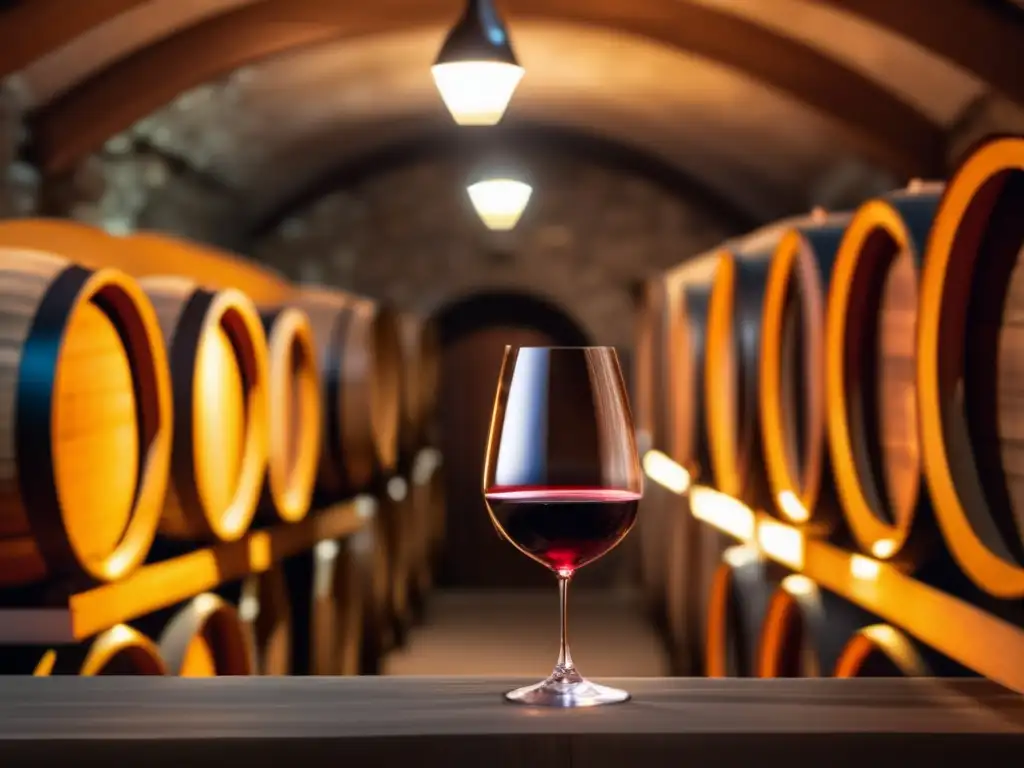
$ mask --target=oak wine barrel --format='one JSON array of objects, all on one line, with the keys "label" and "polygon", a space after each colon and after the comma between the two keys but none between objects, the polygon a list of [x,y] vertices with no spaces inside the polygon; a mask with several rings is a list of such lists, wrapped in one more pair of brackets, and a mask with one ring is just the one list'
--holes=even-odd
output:
[{"label": "oak wine barrel", "polygon": [[400,439],[401,453],[410,460],[418,449],[430,443],[439,386],[441,349],[436,327],[427,319],[408,313],[398,315],[402,357],[402,393]]},{"label": "oak wine barrel", "polygon": [[[650,449],[669,453],[669,375],[668,348],[670,304],[666,281],[661,275],[644,281],[639,292],[635,322],[635,372],[632,402],[638,450],[642,458]],[[665,565],[667,558],[666,535],[674,509],[680,501],[666,490],[653,483],[648,483],[639,510],[636,535],[639,542],[639,573],[642,589],[655,622],[662,625],[667,621],[666,582]]]},{"label": "oak wine barrel", "polygon": [[668,407],[671,415],[669,455],[688,471],[693,482],[710,482],[710,463],[708,428],[705,413],[705,388],[707,373],[705,362],[708,316],[712,286],[724,252],[717,250],[691,259],[666,274],[665,279],[678,321],[670,325],[667,341],[667,362],[672,372]]},{"label": "oak wine barrel", "polygon": [[948,547],[965,573],[982,589],[1000,598],[1024,597],[1024,268],[1024,138],[997,138],[983,143],[965,160],[950,180],[935,216],[925,256],[918,301],[916,378],[923,462],[935,512]]},{"label": "oak wine barrel", "polygon": [[212,594],[204,593],[194,598],[180,608],[164,629],[159,642],[160,654],[164,659],[170,674],[182,677],[205,677],[253,674],[252,645],[237,610],[223,599]]},{"label": "oak wine barrel", "polygon": [[666,285],[662,276],[644,281],[639,296],[635,324],[635,381],[632,401],[635,425],[638,435],[638,448],[641,453],[653,448],[666,451],[667,425],[665,417],[667,397],[666,381],[667,373],[666,361],[667,343],[667,304]]},{"label": "oak wine barrel", "polygon": [[758,648],[758,677],[818,677],[831,675],[849,637],[857,630],[876,622],[870,615],[836,595],[818,587],[813,581],[801,574],[784,577],[771,597],[759,637]]},{"label": "oak wine barrel", "polygon": [[406,483],[403,478],[392,478],[383,493],[378,495],[376,520],[388,551],[388,594],[386,611],[393,625],[394,638],[398,644],[402,643],[413,619],[410,597],[411,578],[413,573],[413,538],[416,532],[412,516],[414,512]]},{"label": "oak wine barrel", "polygon": [[669,534],[666,594],[667,629],[672,661],[678,674],[686,676],[701,674],[706,667],[706,641],[708,608],[712,584],[723,552],[734,542],[714,526],[702,524],[692,513],[693,492],[691,488],[691,493],[683,499]]},{"label": "oak wine barrel", "polygon": [[85,646],[48,651],[34,671],[35,676],[71,675],[84,676],[104,676],[167,675],[167,670],[157,645],[149,638],[127,625],[119,624],[103,632]]},{"label": "oak wine barrel", "polygon": [[[666,355],[671,375],[668,407],[671,420],[670,430],[672,458],[687,471],[692,483],[708,481],[710,470],[704,389],[707,317],[711,288],[722,253],[716,250],[688,260],[664,275],[668,293],[672,298],[677,321],[669,326]],[[701,525],[690,513],[687,499],[674,503],[661,540],[663,549],[653,555],[664,557],[666,626],[676,664],[681,674],[693,674],[703,667],[703,626],[706,613],[703,606],[711,579],[720,554],[727,544],[716,529]]]},{"label": "oak wine barrel", "polygon": [[769,496],[765,508],[786,520],[821,534],[836,533],[842,521],[827,442],[827,415],[831,404],[827,401],[824,377],[824,354],[825,296],[832,279],[835,257],[850,220],[850,214],[829,214],[817,209],[806,219],[785,227],[769,258],[760,323],[759,369],[756,394]]},{"label": "oak wine barrel", "polygon": [[317,363],[309,320],[301,310],[286,305],[294,291],[284,277],[255,262],[212,247],[157,233],[141,232],[125,238],[123,247],[118,250],[132,258],[134,273],[141,276],[177,275],[187,277],[203,288],[213,291],[232,289],[241,290],[258,305],[267,341],[268,355],[267,384],[264,389],[268,397],[268,464],[258,509],[259,518],[267,522],[294,522],[303,518],[310,507],[318,459],[321,423]]},{"label": "oak wine barrel", "polygon": [[156,645],[147,637],[130,626],[119,624],[101,633],[89,642],[49,649],[36,646],[5,646],[0,651],[0,675],[13,675],[54,676],[58,675],[91,676],[166,675],[166,668]]},{"label": "oak wine barrel", "polygon": [[321,426],[317,362],[309,320],[301,310],[286,305],[295,291],[283,276],[250,260],[212,247],[157,233],[139,232],[126,239],[126,245],[137,262],[136,272],[141,275],[182,275],[209,290],[241,289],[259,308],[267,340],[268,360],[268,464],[258,509],[258,517],[266,522],[294,522],[303,518],[310,508],[318,459]]},{"label": "oak wine barrel", "polygon": [[169,351],[174,403],[175,427],[171,479],[159,531],[169,537],[187,539],[237,540],[248,530],[259,500],[267,461],[267,343],[255,305],[243,294],[231,289],[213,292],[200,288],[190,279],[174,277],[149,277],[139,280],[155,306]]},{"label": "oak wine barrel", "polygon": [[363,644],[361,656],[361,669],[367,673],[376,673],[376,668],[382,655],[392,647],[395,642],[393,617],[391,613],[391,553],[388,547],[384,524],[376,508],[376,501],[368,497],[362,496],[355,501],[368,511],[373,510],[373,517],[368,525],[346,539],[357,570],[359,582],[362,588],[363,632]]},{"label": "oak wine barrel", "polygon": [[400,542],[404,587],[396,602],[402,607],[395,614],[402,616],[404,624],[411,625],[421,614],[432,582],[428,546],[429,541],[428,516],[431,511],[423,506],[429,503],[428,479],[418,491],[412,471],[407,475],[393,477],[388,481],[385,491],[392,503],[398,506],[398,517],[400,528]]},{"label": "oak wine barrel", "polygon": [[[775,512],[778,501],[771,491],[767,462],[762,407],[763,356],[773,339],[765,336],[768,302],[774,297],[769,289],[780,282],[788,283],[788,272],[775,263],[776,252],[787,234],[796,227],[809,229],[829,225],[829,216],[816,210],[811,215],[780,221],[724,244],[721,250],[709,298],[705,347],[705,405],[708,430],[708,451],[711,463],[709,481],[716,489],[753,507]],[[807,325],[798,319],[800,292],[791,290],[790,313],[790,359],[797,366],[801,360],[802,348],[798,332]],[[799,414],[804,413],[806,402],[790,394],[805,379],[798,372],[787,389],[787,396]],[[813,275],[813,269],[794,274],[794,281],[806,273]],[[787,281],[775,276],[786,272]]]},{"label": "oak wine barrel", "polygon": [[916,390],[915,350],[920,269],[932,223],[942,194],[942,184],[914,182],[910,187],[864,203],[856,212],[839,247],[828,297],[825,330],[825,378],[832,468],[848,528],[862,550],[882,559],[894,559],[912,566],[925,557],[934,528],[930,502],[923,479]]},{"label": "oak wine barrel", "polygon": [[423,613],[427,596],[433,586],[434,556],[438,511],[434,507],[442,501],[435,497],[436,478],[442,472],[436,449],[426,448],[417,453],[410,472],[408,489],[414,533],[411,538],[412,542],[410,583],[412,607],[417,616]]},{"label": "oak wine barrel", "polygon": [[0,246],[0,453],[0,585],[25,584],[50,577],[79,576],[102,582],[123,578],[144,560],[153,540],[167,486],[172,440],[171,387],[165,348],[155,309],[135,281],[115,269],[88,270],[46,253]]},{"label": "oak wine barrel", "polygon": [[430,545],[431,563],[433,567],[441,558],[446,535],[446,515],[447,507],[445,471],[442,454],[436,449],[430,448],[427,454],[430,467],[429,480],[427,484],[429,497]]},{"label": "oak wine barrel", "polygon": [[188,277],[209,290],[235,289],[244,293],[260,306],[275,306],[286,304],[293,295],[294,288],[284,276],[266,266],[244,257],[218,249],[210,245],[182,239],[167,234],[151,232],[137,232],[123,239],[127,247],[121,250],[135,267],[124,266],[125,270],[140,277],[147,276],[178,275]]},{"label": "oak wine barrel", "polygon": [[270,522],[274,521],[295,522],[305,517],[311,505],[318,467],[322,424],[319,374],[311,326],[305,313],[296,308],[281,308],[261,312],[268,348],[268,460],[258,512],[260,519]]},{"label": "oak wine barrel", "polygon": [[111,235],[103,230],[87,223],[67,219],[45,218],[19,218],[0,220],[0,246],[30,249],[54,254],[90,269],[114,268],[134,277],[140,276],[138,261],[131,252],[123,248],[124,239]]},{"label": "oak wine barrel", "polygon": [[364,629],[364,587],[360,567],[351,541],[347,539],[338,541],[321,541],[314,550],[314,572],[311,638],[311,673],[318,675],[357,675],[361,673]]},{"label": "oak wine barrel", "polygon": [[744,546],[735,546],[723,551],[709,591],[705,639],[705,672],[708,677],[754,677],[757,672],[758,638],[778,579],[771,564],[760,558],[755,548]]},{"label": "oak wine barrel", "polygon": [[851,638],[841,652],[833,676],[840,678],[867,677],[930,677],[935,676],[925,659],[908,637],[890,625],[882,624],[873,624],[858,630]]},{"label": "oak wine barrel", "polygon": [[278,567],[263,573],[250,576],[241,583],[238,601],[238,613],[249,634],[255,674],[267,676],[291,675],[292,649],[292,616],[289,596],[282,569]]},{"label": "oak wine barrel", "polygon": [[318,477],[319,488],[327,495],[337,495],[365,489],[378,471],[390,472],[396,465],[401,401],[401,348],[398,328],[394,316],[370,300],[327,289],[302,288],[294,302],[308,313],[317,350],[321,377],[321,398],[324,423]]},{"label": "oak wine barrel", "polygon": [[133,272],[141,277],[175,275],[189,278],[198,286],[210,291],[239,290],[259,306],[267,343],[267,380],[264,389],[269,399],[267,408],[268,460],[258,508],[258,517],[267,522],[294,522],[303,518],[310,508],[319,449],[320,412],[318,373],[309,320],[300,310],[284,306],[293,294],[293,288],[283,276],[250,260],[212,247],[159,233],[140,232],[123,239],[123,246],[117,249],[122,261],[130,258]]},{"label": "oak wine barrel", "polygon": [[115,267],[134,277],[176,275],[191,278],[207,289],[216,290],[232,288],[244,292],[259,304],[276,305],[286,303],[294,290],[284,276],[250,260],[212,247],[160,233],[140,232],[127,236],[112,235],[92,225],[67,219],[45,218],[24,218],[0,221],[0,244],[38,249],[57,254],[91,268]]}]

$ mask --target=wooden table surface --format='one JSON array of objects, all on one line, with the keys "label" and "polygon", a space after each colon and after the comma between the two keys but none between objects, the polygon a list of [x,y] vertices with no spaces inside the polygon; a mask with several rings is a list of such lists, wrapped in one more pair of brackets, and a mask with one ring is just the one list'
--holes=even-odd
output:
[{"label": "wooden table surface", "polygon": [[1024,765],[1024,698],[983,680],[729,680],[645,678],[602,680],[631,690],[635,698],[627,704],[587,710],[540,710],[504,703],[502,692],[525,681],[517,679],[454,677],[448,678],[224,678],[204,680],[161,678],[0,678],[0,764],[194,766],[275,765],[293,768],[312,766],[623,766],[754,766],[774,763],[787,766],[968,765]]}]

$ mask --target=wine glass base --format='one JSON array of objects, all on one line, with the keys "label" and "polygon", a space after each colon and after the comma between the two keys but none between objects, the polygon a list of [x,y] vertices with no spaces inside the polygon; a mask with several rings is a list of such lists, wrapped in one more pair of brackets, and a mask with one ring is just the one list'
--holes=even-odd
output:
[{"label": "wine glass base", "polygon": [[627,702],[632,696],[626,691],[597,684],[583,678],[568,681],[552,677],[539,683],[513,690],[504,695],[509,702],[531,706],[542,706],[564,708],[589,707]]}]

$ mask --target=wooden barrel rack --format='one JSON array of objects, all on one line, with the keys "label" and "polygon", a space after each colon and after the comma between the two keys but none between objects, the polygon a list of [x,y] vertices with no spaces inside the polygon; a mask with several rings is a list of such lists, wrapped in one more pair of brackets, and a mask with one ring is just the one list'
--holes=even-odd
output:
[{"label": "wooden barrel rack", "polygon": [[[1024,694],[1024,453],[1024,216],[1024,135],[982,140],[946,181],[915,181],[844,212],[814,212],[727,240],[719,246],[704,317],[673,293],[672,280],[701,258],[697,256],[647,280],[647,296],[640,304],[636,378],[638,433],[673,436],[660,447],[683,473],[648,469],[660,496],[682,496],[641,544],[646,592],[669,594],[664,634],[673,648],[701,635],[709,675],[984,676]],[[704,338],[704,425],[685,416],[694,412],[689,341]],[[726,554],[750,553],[741,566],[721,559],[722,536],[741,543]],[[708,563],[717,569],[709,581],[702,576]],[[688,607],[707,604],[703,618]]]},{"label": "wooden barrel rack", "polygon": [[[435,328],[425,319],[395,312],[363,296],[291,284],[282,276],[231,253],[162,234],[111,235],[87,224],[53,219],[0,220],[0,301],[8,311],[0,329],[0,549],[0,668],[25,674],[352,674],[378,671],[380,659],[412,624],[429,590],[443,528],[437,451],[431,448],[439,355]],[[313,555],[329,544],[340,553],[313,576]],[[402,508],[393,510],[384,490],[390,485],[408,489]],[[306,560],[310,572],[296,595],[289,573]]]}]

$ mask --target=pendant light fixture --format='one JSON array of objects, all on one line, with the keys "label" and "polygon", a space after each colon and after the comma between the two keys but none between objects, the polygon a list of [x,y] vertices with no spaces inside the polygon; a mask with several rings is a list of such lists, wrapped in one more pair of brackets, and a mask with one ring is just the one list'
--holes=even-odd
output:
[{"label": "pendant light fixture", "polygon": [[496,231],[510,231],[516,226],[532,195],[532,187],[523,180],[502,175],[483,179],[469,185],[467,191],[474,208],[482,221],[490,229]]},{"label": "pendant light fixture", "polygon": [[506,29],[491,0],[468,0],[464,14],[450,31],[432,68],[432,74],[443,101],[458,125],[486,126],[499,123],[524,73],[515,56]]}]

